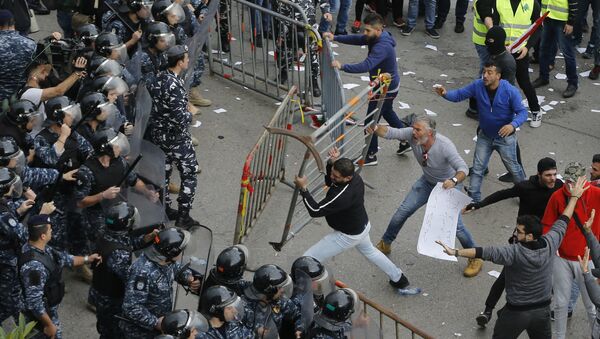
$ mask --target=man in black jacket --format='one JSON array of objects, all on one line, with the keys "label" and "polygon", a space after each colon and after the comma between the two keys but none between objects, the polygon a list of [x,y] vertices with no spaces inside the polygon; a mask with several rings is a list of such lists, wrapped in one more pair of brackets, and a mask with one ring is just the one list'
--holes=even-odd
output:
[{"label": "man in black jacket", "polygon": [[[538,161],[537,168],[538,174],[532,176],[528,179],[515,184],[512,188],[501,190],[494,193],[477,203],[471,203],[464,208],[464,213],[487,206],[506,199],[518,197],[519,203],[518,216],[529,215],[536,216],[541,219],[543,217],[546,206],[552,194],[563,186],[563,182],[555,176],[557,176],[556,161],[547,157]],[[485,303],[485,309],[476,319],[478,324],[483,327],[488,323],[491,318],[493,310],[500,298],[505,288],[504,269],[498,278],[494,283],[491,288]]]},{"label": "man in black jacket", "polygon": [[329,188],[325,198],[317,203],[307,189],[308,179],[304,176],[295,178],[294,182],[299,188],[305,205],[311,217],[325,217],[329,226],[335,230],[326,236],[306,251],[303,255],[315,258],[322,263],[346,250],[354,247],[371,262],[376,265],[389,276],[391,285],[396,288],[406,289],[410,283],[403,272],[382,253],[375,248],[371,242],[369,234],[371,226],[364,205],[364,184],[362,178],[354,172],[354,164],[349,158],[338,158],[341,154],[334,146],[329,152],[330,159],[327,165],[327,173],[325,177],[325,183]]}]

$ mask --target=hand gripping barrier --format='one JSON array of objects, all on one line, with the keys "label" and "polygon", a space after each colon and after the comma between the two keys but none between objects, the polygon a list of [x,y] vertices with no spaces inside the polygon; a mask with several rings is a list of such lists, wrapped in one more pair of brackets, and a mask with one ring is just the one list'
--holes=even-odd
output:
[{"label": "hand gripping barrier", "polygon": [[[217,74],[238,84],[278,100],[282,98],[293,85],[298,89],[302,105],[311,106],[315,105],[313,94],[313,78],[318,77],[318,53],[321,46],[321,39],[318,31],[309,24],[306,15],[298,5],[284,0],[269,1],[265,0],[256,2],[264,2],[263,6],[244,0],[220,0],[228,5],[220,9],[227,12],[218,16],[229,16],[228,24],[217,24],[217,42],[209,40],[209,67],[212,74]],[[272,9],[265,8],[267,3],[272,4]]]},{"label": "hand gripping barrier", "polygon": [[[324,199],[327,189],[323,181],[324,169],[324,162],[328,160],[328,150],[335,146],[340,150],[341,156],[353,160],[357,167],[356,171],[358,175],[363,167],[372,135],[366,133],[364,125],[368,125],[368,121],[378,121],[382,104],[388,89],[390,77],[387,73],[381,75],[371,83],[356,96],[348,101],[343,107],[334,114],[318,129],[308,137],[299,135],[294,132],[271,127],[267,130],[273,134],[281,134],[291,136],[304,143],[308,148],[299,170],[298,176],[308,176],[308,190],[317,201]],[[298,201],[299,189],[295,188],[292,197],[282,236],[279,242],[269,242],[275,250],[281,251],[282,247],[303,229],[312,219],[301,201]],[[361,118],[355,117],[357,112],[366,111],[370,100],[377,100],[376,108]],[[343,127],[345,120],[353,117],[356,121],[355,125]]]},{"label": "hand gripping barrier", "polygon": [[[272,134],[265,130],[246,158],[243,169],[237,217],[233,244],[240,244],[266,205],[277,182],[284,179],[285,171],[285,158],[287,139],[284,135]],[[293,86],[289,91],[266,128],[276,128],[284,130],[291,130],[292,119],[297,102],[297,88]]]}]

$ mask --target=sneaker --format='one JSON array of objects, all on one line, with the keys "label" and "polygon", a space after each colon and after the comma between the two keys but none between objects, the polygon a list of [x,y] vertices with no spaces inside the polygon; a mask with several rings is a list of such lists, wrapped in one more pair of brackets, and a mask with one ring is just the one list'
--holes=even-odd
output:
[{"label": "sneaker", "polygon": [[400,289],[404,289],[410,285],[410,284],[404,273],[403,273],[398,281],[394,281],[390,280],[389,283],[392,287]]},{"label": "sneaker", "polygon": [[537,88],[548,85],[549,84],[549,80],[548,79],[538,78],[537,79],[533,81],[532,86],[535,88]]},{"label": "sneaker", "polygon": [[477,276],[480,271],[482,270],[483,260],[481,259],[474,258],[472,259],[468,259],[468,264],[463,273],[464,277],[473,277]]},{"label": "sneaker", "polygon": [[396,152],[397,155],[403,155],[412,150],[412,149],[409,143],[407,142],[400,142],[398,150]]},{"label": "sneaker", "polygon": [[440,20],[436,19],[434,23],[434,24],[433,28],[436,29],[441,29],[444,25],[445,21],[444,20]]},{"label": "sneaker", "polygon": [[430,36],[431,38],[436,39],[440,38],[440,36],[436,29],[434,28],[428,28],[430,29],[426,29],[426,34]]},{"label": "sneaker", "polygon": [[355,20],[351,28],[351,32],[355,34],[360,32],[361,22],[357,20]]},{"label": "sneaker", "polygon": [[476,321],[479,326],[483,328],[485,328],[487,324],[491,319],[492,315],[492,312],[490,311],[483,311],[485,312],[481,312],[476,318]]},{"label": "sneaker", "polygon": [[376,166],[378,163],[377,156],[374,154],[370,155],[368,154],[364,162],[363,166]]},{"label": "sneaker", "polygon": [[454,32],[457,33],[463,33],[465,29],[464,25],[465,24],[461,22],[457,22],[455,25]]},{"label": "sneaker", "polygon": [[[569,98],[574,96],[577,90],[577,86],[572,84],[569,84],[566,89],[563,93],[563,97],[565,98]],[[590,73],[591,75],[591,72]]]},{"label": "sneaker", "polygon": [[414,31],[415,27],[410,27],[407,25],[405,25],[405,26],[401,28],[401,34],[404,36],[410,36],[413,31]]},{"label": "sneaker", "polygon": [[590,72],[589,76],[588,76],[590,80],[596,80],[599,78],[600,74],[600,65],[597,65],[593,67],[593,68]]},{"label": "sneaker", "polygon": [[511,183],[513,182],[513,176],[510,172],[506,172],[498,178],[500,182]]},{"label": "sneaker", "polygon": [[542,115],[543,115],[541,111],[535,111],[537,112],[532,112],[532,117],[530,123],[530,127],[535,128],[540,127],[542,122]]},{"label": "sneaker", "polygon": [[405,20],[402,18],[397,18],[393,20],[393,25],[399,28],[401,28],[405,26],[406,24]]},{"label": "sneaker", "polygon": [[189,93],[189,102],[194,105],[197,106],[203,107],[207,107],[212,105],[212,101],[203,97],[201,93],[201,89],[197,86],[192,88],[191,89]]},{"label": "sneaker", "polygon": [[175,226],[186,230],[189,230],[194,227],[199,227],[200,223],[194,219],[189,215],[189,212],[180,212],[175,223]]},{"label": "sneaker", "polygon": [[375,247],[381,252],[386,255],[389,255],[391,252],[391,244],[387,244],[384,240],[380,240]]}]

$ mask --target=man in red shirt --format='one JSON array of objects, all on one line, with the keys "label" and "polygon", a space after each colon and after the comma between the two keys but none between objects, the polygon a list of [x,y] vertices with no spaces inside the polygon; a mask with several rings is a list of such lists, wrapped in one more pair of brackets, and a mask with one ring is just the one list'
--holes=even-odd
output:
[{"label": "man in red shirt", "polygon": [[[600,188],[587,184],[591,186],[582,196],[577,205],[570,222],[567,227],[566,233],[553,264],[553,288],[555,300],[554,314],[555,318],[555,323],[553,337],[560,339],[564,339],[566,334],[567,308],[571,292],[571,286],[574,282],[579,285],[584,305],[588,314],[590,326],[595,319],[595,308],[588,295],[578,261],[578,256],[584,256],[586,240],[581,228],[584,222],[588,220],[593,209],[600,210]],[[575,183],[578,177],[585,175],[585,167],[578,162],[568,163],[564,175],[565,186],[553,193],[547,205],[542,221],[544,234],[549,231],[553,223],[563,211],[570,196],[570,186]],[[600,233],[600,218],[595,218],[591,228],[595,236],[599,239]]]}]

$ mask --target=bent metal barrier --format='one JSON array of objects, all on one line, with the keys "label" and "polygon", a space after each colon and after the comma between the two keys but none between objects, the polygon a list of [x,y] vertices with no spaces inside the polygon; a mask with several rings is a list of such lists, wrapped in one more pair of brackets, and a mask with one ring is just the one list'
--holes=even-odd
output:
[{"label": "bent metal barrier", "polygon": [[[331,66],[334,60],[335,60],[331,42],[327,40],[323,40],[322,48],[320,52],[321,77],[322,89],[321,112],[324,116],[325,120],[330,120],[331,117],[343,107],[346,101],[343,89],[343,85],[340,74],[338,69]],[[336,139],[338,137],[344,133],[344,124],[339,124],[336,130],[333,134]],[[334,125],[330,122],[329,126]]]},{"label": "bent metal barrier", "polygon": [[[233,244],[240,244],[264,208],[277,182],[284,180],[285,170],[285,157],[287,138],[283,135],[274,135],[265,130],[246,158],[243,169],[237,219]],[[267,127],[291,130],[292,119],[298,102],[297,95],[297,88],[292,86],[271,120]]]},{"label": "bent metal barrier", "polygon": [[[264,1],[276,7],[272,10],[246,0],[221,0],[228,3],[226,10],[229,20],[229,28],[227,33],[217,19],[215,40],[208,40],[210,74],[217,74],[238,84],[278,100],[282,98],[293,85],[299,89],[299,96],[303,105],[314,106],[311,60],[316,57],[321,45],[321,39],[318,31],[309,24],[305,14],[297,4],[284,0]],[[228,43],[231,49],[225,53],[223,49],[224,43]],[[227,36],[226,41],[221,40],[220,36]],[[287,81],[281,78],[287,75]]]}]

